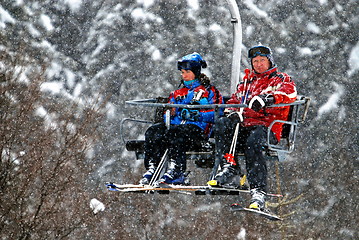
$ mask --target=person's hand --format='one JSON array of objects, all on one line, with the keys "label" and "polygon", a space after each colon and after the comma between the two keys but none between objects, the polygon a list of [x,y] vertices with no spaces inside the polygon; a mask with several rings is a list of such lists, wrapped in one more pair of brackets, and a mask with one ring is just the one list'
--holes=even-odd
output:
[{"label": "person's hand", "polygon": [[234,112],[236,111],[230,108],[225,108],[224,110],[224,114],[227,115],[232,114],[230,113]]},{"label": "person's hand", "polygon": [[227,119],[228,117],[232,122],[236,122],[239,123],[243,122],[244,118],[243,120],[243,116],[241,112],[242,111],[235,111],[231,112],[231,113],[227,115]]},{"label": "person's hand", "polygon": [[249,104],[249,108],[253,109],[254,111],[258,111],[262,108],[266,106],[269,106],[274,104],[275,102],[274,96],[272,95],[259,95],[252,98]]},{"label": "person's hand", "polygon": [[184,120],[195,121],[199,121],[200,119],[200,114],[198,110],[193,110],[183,109],[180,114],[180,118]]}]

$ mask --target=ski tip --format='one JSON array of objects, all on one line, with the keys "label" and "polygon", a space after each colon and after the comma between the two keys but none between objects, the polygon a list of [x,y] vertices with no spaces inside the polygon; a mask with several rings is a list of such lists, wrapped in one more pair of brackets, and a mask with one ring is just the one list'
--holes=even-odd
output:
[{"label": "ski tip", "polygon": [[110,182],[106,182],[106,186],[109,191],[119,191],[114,183]]},{"label": "ski tip", "polygon": [[251,203],[248,208],[251,209],[256,210],[260,210],[259,205],[257,202],[253,202],[255,203]]},{"label": "ski tip", "polygon": [[243,175],[240,179],[240,186],[244,186],[246,182],[247,178],[246,175]]},{"label": "ski tip", "polygon": [[244,208],[244,207],[237,203],[232,203],[234,204],[230,204],[232,205],[230,206],[232,210],[240,209]]},{"label": "ski tip", "polygon": [[234,211],[243,211],[251,213],[256,214],[263,217],[273,221],[281,221],[284,220],[280,217],[272,213],[266,211],[258,210],[260,209],[248,208],[244,207],[237,203],[235,203],[231,205],[231,210]]},{"label": "ski tip", "polygon": [[218,186],[218,181],[216,180],[211,180],[206,183],[210,186]]}]

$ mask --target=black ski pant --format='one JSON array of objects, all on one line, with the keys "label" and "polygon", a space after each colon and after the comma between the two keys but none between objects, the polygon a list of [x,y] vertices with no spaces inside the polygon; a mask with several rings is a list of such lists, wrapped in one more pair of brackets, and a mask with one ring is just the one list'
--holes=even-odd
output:
[{"label": "black ski pant", "polygon": [[[249,127],[244,127],[240,125],[237,139],[236,152],[244,152],[246,165],[247,177],[251,189],[258,188],[263,191],[267,192],[267,172],[266,157],[264,151],[267,144],[267,138],[268,128],[261,125]],[[215,125],[215,132],[218,154],[223,157],[225,154],[229,152],[238,120],[233,120],[226,117],[221,117]],[[278,143],[272,131],[270,134],[270,139],[271,143]],[[223,158],[222,165],[228,162]],[[236,164],[239,166],[240,162]]]},{"label": "black ski pant", "polygon": [[148,128],[145,134],[145,156],[144,163],[147,170],[150,164],[158,165],[166,150],[169,149],[169,157],[174,160],[175,160],[176,164],[180,171],[184,172],[186,169],[186,152],[192,148],[196,145],[205,140],[204,134],[202,129],[196,125],[191,124],[171,125],[168,130],[163,122],[152,126]]}]

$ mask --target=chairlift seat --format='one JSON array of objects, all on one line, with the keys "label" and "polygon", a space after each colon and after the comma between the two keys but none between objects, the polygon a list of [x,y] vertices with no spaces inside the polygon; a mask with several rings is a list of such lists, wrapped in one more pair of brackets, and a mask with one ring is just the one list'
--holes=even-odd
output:
[{"label": "chairlift seat", "polygon": [[[287,121],[275,120],[269,127],[270,130],[275,122],[282,122],[283,124],[281,139],[278,144],[271,144],[269,141],[269,133],[267,139],[267,147],[264,151],[268,159],[275,160],[284,161],[288,153],[291,153],[294,149],[297,125],[299,123],[304,121],[307,113],[310,101],[310,98],[302,96],[298,96],[297,101],[292,105],[290,107],[289,115]],[[215,156],[215,141],[212,135],[208,140],[204,140],[195,145],[186,153],[189,160],[194,160],[198,167],[213,167]],[[144,146],[145,140],[127,140],[125,143],[126,150],[136,152],[136,159],[144,159]],[[154,122],[158,122],[162,121],[162,115],[164,108],[156,108]],[[244,158],[244,152],[237,152],[235,156],[239,159]],[[157,100],[163,103],[167,102],[167,98],[157,98]],[[139,121],[148,123],[148,121],[141,120]]]}]

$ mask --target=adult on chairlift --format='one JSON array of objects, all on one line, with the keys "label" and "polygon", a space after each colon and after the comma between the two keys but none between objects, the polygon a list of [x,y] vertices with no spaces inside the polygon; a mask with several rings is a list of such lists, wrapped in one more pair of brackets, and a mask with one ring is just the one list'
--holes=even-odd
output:
[{"label": "adult on chairlift", "polygon": [[[241,109],[225,109],[225,117],[220,118],[215,127],[215,135],[217,138],[217,144],[218,154],[223,157],[220,172],[216,175],[214,180],[208,182],[209,185],[227,187],[225,186],[238,187],[239,184],[233,182],[236,176],[241,174],[239,164],[234,156],[236,150],[242,150],[245,156],[247,177],[251,193],[251,200],[249,208],[261,210],[265,209],[265,201],[267,189],[267,175],[266,158],[263,152],[265,148],[268,130],[269,125],[275,120],[287,120],[289,112],[289,106],[279,107],[267,107],[274,104],[295,102],[297,96],[296,87],[290,76],[285,73],[277,72],[277,67],[274,62],[270,48],[263,46],[256,46],[249,49],[248,56],[251,62],[252,70],[246,69],[243,81],[238,84],[236,93],[233,94],[227,103],[237,104],[241,103],[248,104],[249,108]],[[270,134],[270,140],[273,145],[280,141],[282,128],[283,123],[275,123]]]},{"label": "adult on chairlift", "polygon": [[207,62],[196,52],[185,56],[177,62],[177,68],[181,71],[182,79],[182,87],[170,93],[169,99],[169,103],[174,104],[197,104],[199,107],[195,109],[191,108],[187,109],[177,108],[172,108],[170,119],[170,127],[168,128],[165,123],[166,116],[164,114],[164,122],[149,127],[145,134],[145,156],[144,163],[147,170],[140,181],[140,184],[149,184],[155,172],[162,157],[168,148],[169,160],[168,169],[158,182],[172,184],[184,184],[189,182],[185,175],[186,167],[186,152],[197,142],[208,139],[211,133],[215,114],[214,109],[201,109],[199,105],[208,104],[223,104],[222,94],[211,84],[209,79],[205,74],[201,73],[201,69],[207,67]]}]

